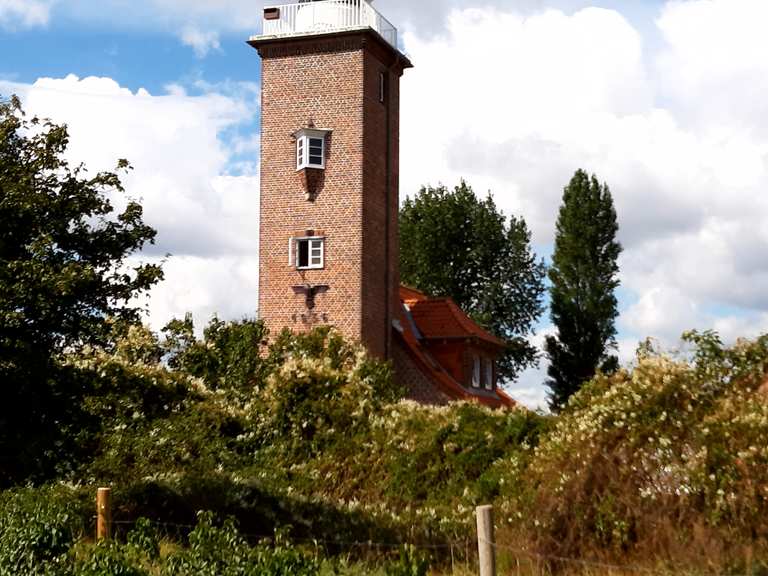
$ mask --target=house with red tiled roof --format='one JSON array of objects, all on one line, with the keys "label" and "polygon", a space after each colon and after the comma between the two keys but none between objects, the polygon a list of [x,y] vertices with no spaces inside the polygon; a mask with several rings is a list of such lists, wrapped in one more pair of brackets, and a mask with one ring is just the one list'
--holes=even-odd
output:
[{"label": "house with red tiled roof", "polygon": [[397,372],[412,399],[423,403],[442,404],[457,400],[474,401],[492,407],[512,407],[517,404],[497,385],[497,361],[505,346],[504,341],[490,334],[470,318],[449,297],[431,298],[412,288],[401,286],[400,291],[401,306],[399,317],[395,325],[396,335],[394,363]]}]

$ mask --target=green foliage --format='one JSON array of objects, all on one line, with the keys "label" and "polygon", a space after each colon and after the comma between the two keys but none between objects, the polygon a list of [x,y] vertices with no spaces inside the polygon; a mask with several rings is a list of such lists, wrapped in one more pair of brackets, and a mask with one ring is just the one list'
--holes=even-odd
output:
[{"label": "green foliage", "polygon": [[547,336],[545,348],[550,362],[547,385],[551,388],[550,405],[554,411],[563,408],[571,396],[599,370],[610,371],[616,368],[618,359],[608,354],[609,349],[615,347],[615,319],[618,314],[615,290],[619,285],[617,260],[622,248],[616,240],[618,225],[612,197],[607,185],[601,185],[595,176],[589,177],[585,171],[578,170],[564,190],[562,204],[558,215],[553,262],[549,270],[551,305],[551,319],[557,330],[556,336]]},{"label": "green foliage", "polygon": [[127,544],[136,554],[144,556],[150,560],[156,560],[160,558],[160,553],[159,536],[154,527],[148,519],[142,517],[138,519],[134,527],[127,535]]},{"label": "green foliage", "polygon": [[[134,526],[126,535],[118,523],[114,542],[94,545],[82,539],[93,531],[93,488],[71,489],[60,486],[16,490],[0,493],[0,575],[42,575],[321,574],[421,575],[449,564],[446,543],[463,542],[472,534],[475,504],[494,503],[502,546],[510,540],[536,553],[648,565],[643,559],[673,558],[685,566],[702,566],[714,573],[759,573],[768,558],[768,398],[763,385],[768,357],[768,336],[726,348],[712,332],[685,334],[686,347],[676,355],[660,354],[649,341],[640,347],[634,367],[596,376],[576,394],[558,417],[544,417],[524,411],[494,411],[470,403],[436,407],[398,400],[400,391],[391,384],[388,365],[371,359],[328,329],[301,335],[282,334],[259,356],[264,385],[208,388],[201,378],[161,363],[166,350],[159,338],[144,328],[117,326],[111,347],[87,347],[67,358],[65,367],[92,380],[82,411],[89,416],[79,439],[95,448],[95,457],[63,467],[74,478],[113,485],[113,517]],[[404,543],[399,559],[351,543]],[[209,373],[213,383],[226,368],[224,362]],[[288,534],[296,542],[313,542],[307,549],[289,544]],[[256,540],[277,533],[276,541]],[[184,525],[198,524],[189,534]]]},{"label": "green foliage", "polygon": [[761,541],[768,536],[768,447],[768,398],[759,391],[768,363],[768,335],[753,342],[742,341],[726,349],[715,334],[692,332],[685,336],[691,352],[675,357],[656,352],[648,345],[641,346],[635,368],[597,377],[574,396],[550,434],[542,441],[527,472],[532,497],[526,513],[535,522],[535,537],[541,549],[567,556],[590,550],[610,551],[616,555],[631,553],[652,545],[657,555],[725,565],[740,553],[740,544]]},{"label": "green foliage", "polygon": [[543,418],[527,411],[496,412],[473,404],[459,404],[441,409],[420,407],[406,412],[402,406],[392,408],[382,425],[387,427],[388,487],[390,494],[406,502],[425,501],[432,503],[448,500],[447,504],[462,500],[471,505],[492,501],[498,494],[501,478],[493,464],[535,444],[545,423]]},{"label": "green foliage", "polygon": [[71,560],[69,554],[71,548],[82,535],[83,527],[81,516],[82,508],[73,491],[63,487],[34,489],[28,488],[2,492],[0,499],[0,576],[15,576],[23,574],[27,576],[63,576],[70,573]]},{"label": "green foliage", "polygon": [[147,476],[156,472],[159,468],[171,471],[196,460],[198,465],[212,467],[219,461],[219,431],[228,421],[228,415],[211,402],[205,403],[211,395],[203,386],[187,375],[170,371],[160,362],[162,351],[157,337],[142,326],[132,326],[112,337],[114,344],[109,349],[89,346],[64,358],[67,364],[82,382],[81,418],[78,429],[71,431],[79,448],[77,460],[67,459],[68,470],[59,464],[59,473],[78,480],[109,481]]},{"label": "green foliage", "polygon": [[267,334],[263,323],[257,320],[245,319],[235,322],[225,322],[214,317],[204,330],[203,341],[196,340],[192,317],[188,314],[184,320],[173,320],[163,330],[166,337],[164,347],[168,357],[168,363],[171,368],[202,379],[208,388],[214,390],[219,389],[244,390],[249,387],[260,386],[271,368],[269,364],[262,361],[260,353]]},{"label": "green foliage", "polygon": [[149,572],[142,567],[140,556],[134,548],[121,545],[113,541],[102,541],[88,550],[87,555],[77,563],[75,574],[79,576],[150,576]]},{"label": "green foliage", "polygon": [[287,444],[293,451],[308,452],[316,451],[333,438],[353,434],[362,426],[366,426],[371,415],[387,403],[396,401],[404,392],[392,382],[389,366],[369,358],[363,348],[345,343],[339,334],[325,329],[318,329],[308,335],[290,336],[286,333],[275,346],[273,353],[284,355],[284,360],[268,379],[266,388],[261,398],[262,418],[261,429],[263,436],[271,435],[271,442]]},{"label": "green foliage", "polygon": [[[139,265],[128,271],[125,260],[155,238],[155,231],[143,222],[141,205],[129,200],[118,214],[109,199],[124,193],[118,175],[110,172],[88,175],[82,164],[72,169],[64,158],[68,142],[67,128],[34,118],[27,120],[16,97],[7,102],[0,101],[0,380],[3,384],[3,401],[0,407],[0,484],[34,475],[43,476],[50,474],[49,464],[67,448],[58,432],[78,419],[79,389],[69,383],[69,375],[58,370],[57,355],[87,343],[104,342],[109,329],[104,320],[109,316],[126,322],[138,319],[138,310],[127,303],[157,282],[163,276],[158,265]],[[118,169],[128,168],[126,161],[119,162]]]},{"label": "green foliage", "polygon": [[434,296],[449,296],[476,321],[507,342],[507,350],[499,365],[501,378],[512,379],[522,370],[536,363],[537,351],[527,340],[542,311],[544,264],[536,260],[530,245],[530,233],[524,220],[513,216],[508,218],[497,208],[490,194],[483,200],[479,199],[468,185],[463,181],[451,191],[444,186],[422,188],[415,198],[407,198],[400,211],[400,273],[403,282]]},{"label": "green foliage", "polygon": [[163,573],[168,576],[186,576],[190,574],[206,576],[315,576],[319,570],[319,564],[316,559],[303,553],[292,546],[286,545],[278,539],[274,546],[264,545],[252,548],[238,531],[232,519],[226,521],[220,526],[214,525],[214,515],[209,512],[199,514],[197,528],[189,535],[189,547],[171,555],[167,560],[167,566]]},{"label": "green foliage", "polygon": [[401,548],[399,559],[397,562],[391,564],[386,567],[386,576],[427,576],[430,564],[428,556],[414,548],[413,546],[406,545]]}]

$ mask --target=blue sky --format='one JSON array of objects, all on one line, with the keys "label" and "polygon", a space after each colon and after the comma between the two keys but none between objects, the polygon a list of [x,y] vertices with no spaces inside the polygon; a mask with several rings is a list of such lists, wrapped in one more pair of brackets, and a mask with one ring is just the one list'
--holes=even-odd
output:
[{"label": "blue sky", "polygon": [[[376,0],[375,6],[399,27],[402,45],[417,66],[406,73],[402,83],[401,196],[427,183],[452,185],[465,177],[479,194],[491,189],[502,210],[526,218],[541,256],[549,252],[562,188],[578,167],[594,172],[611,186],[618,211],[622,244],[619,337],[621,359],[629,362],[638,340],[650,336],[673,348],[681,331],[694,328],[719,330],[728,341],[768,329],[768,67],[767,3],[763,0],[422,0]],[[214,313],[226,318],[255,313],[258,275],[259,58],[244,40],[259,31],[262,3],[251,0],[0,0],[0,94],[20,93],[29,111],[69,124],[72,136],[71,157],[94,169],[111,168],[118,157],[128,157],[136,167],[126,181],[130,193],[143,201],[148,221],[160,231],[158,243],[144,258],[166,260],[166,281],[152,293],[148,321],[156,328],[189,310],[202,320]],[[535,406],[545,398],[542,369],[528,372],[512,387],[514,395]],[[552,329],[544,316],[535,341]]]},{"label": "blue sky", "polygon": [[133,92],[143,87],[153,94],[162,94],[169,83],[191,84],[194,80],[203,79],[211,83],[220,83],[228,80],[260,82],[259,58],[255,50],[246,44],[247,34],[230,33],[220,39],[221,49],[209,52],[205,58],[197,57],[191,48],[182,44],[176,35],[158,30],[144,32],[134,29],[103,29],[70,21],[58,25],[53,20],[47,29],[8,30],[0,31],[0,53],[14,55],[0,62],[0,77],[30,84],[41,77],[60,78],[72,73],[80,77],[94,76],[111,77]]}]

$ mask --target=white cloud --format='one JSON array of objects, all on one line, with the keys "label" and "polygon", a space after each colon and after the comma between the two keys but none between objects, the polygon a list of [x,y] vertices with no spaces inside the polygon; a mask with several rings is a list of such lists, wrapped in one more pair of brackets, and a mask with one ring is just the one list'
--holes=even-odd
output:
[{"label": "white cloud", "polygon": [[673,103],[679,115],[689,121],[692,127],[702,131],[724,128],[728,131],[759,130],[765,135],[768,130],[768,103],[764,95],[768,92],[768,36],[765,32],[765,23],[768,19],[768,3],[762,0],[694,0],[685,2],[668,2],[657,23],[668,47],[659,55],[660,87]]},{"label": "white cloud", "polygon": [[239,146],[225,143],[221,132],[252,121],[259,109],[250,86],[211,86],[202,96],[189,96],[180,86],[164,95],[154,96],[142,89],[134,93],[108,78],[80,78],[69,76],[63,79],[40,79],[32,85],[0,84],[0,92],[19,92],[28,113],[49,117],[59,123],[67,123],[71,137],[68,157],[74,162],[84,162],[90,171],[113,169],[118,158],[128,158],[134,169],[122,179],[130,196],[140,199],[145,211],[145,220],[158,230],[157,245],[147,249],[141,258],[159,262],[168,252],[173,256],[165,263],[166,280],[153,290],[149,306],[152,326],[161,327],[172,317],[191,310],[202,323],[216,311],[225,319],[255,313],[257,305],[258,213],[259,185],[258,173],[245,176],[228,175],[230,158],[241,150]]},{"label": "white cloud", "polygon": [[44,26],[48,24],[50,16],[50,11],[54,0],[0,0],[0,27],[13,29],[19,27],[31,27]]},{"label": "white cloud", "polygon": [[183,318],[187,312],[193,312],[196,329],[198,333],[214,315],[222,319],[238,319],[245,316],[255,317],[258,305],[258,253],[248,253],[216,257],[184,256],[173,257],[162,263],[165,280],[154,289],[146,302],[148,313],[148,321],[153,330],[160,330],[171,318]]},{"label": "white cloud", "polygon": [[211,51],[217,51],[221,49],[218,32],[214,31],[204,31],[194,25],[189,24],[185,26],[181,33],[181,40],[184,45],[192,47],[195,53],[198,58],[204,58]]},{"label": "white cloud", "polygon": [[[404,76],[402,102],[402,190],[411,193],[426,181],[451,183],[466,176],[478,191],[493,189],[505,209],[525,214],[538,240],[549,242],[563,186],[579,165],[588,169],[606,154],[615,154],[620,161],[626,160],[615,151],[615,137],[627,130],[640,130],[632,125],[633,117],[648,109],[652,100],[642,56],[641,37],[617,12],[595,8],[582,10],[571,16],[552,10],[529,17],[483,9],[452,13],[446,35],[427,40],[408,34],[405,42],[416,66]],[[424,134],[429,134],[431,146],[423,146]]]}]

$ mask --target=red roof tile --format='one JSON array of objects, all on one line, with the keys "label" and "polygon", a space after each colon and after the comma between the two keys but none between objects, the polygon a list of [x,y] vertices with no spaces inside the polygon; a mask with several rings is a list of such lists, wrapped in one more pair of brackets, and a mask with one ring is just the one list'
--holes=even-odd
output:
[{"label": "red roof tile", "polygon": [[427,299],[406,301],[417,327],[424,337],[429,339],[452,338],[477,338],[498,347],[505,347],[505,342],[489,333],[471,319],[449,298],[431,298]]},{"label": "red roof tile", "polygon": [[423,300],[427,300],[428,296],[422,292],[408,286],[402,285],[401,284],[399,292],[400,294],[400,299],[405,302],[413,302]]}]

